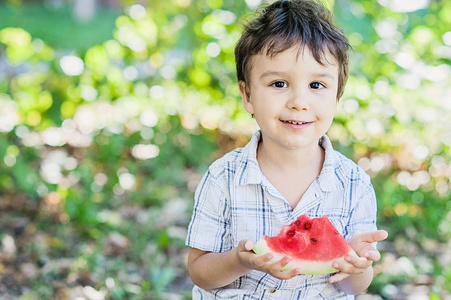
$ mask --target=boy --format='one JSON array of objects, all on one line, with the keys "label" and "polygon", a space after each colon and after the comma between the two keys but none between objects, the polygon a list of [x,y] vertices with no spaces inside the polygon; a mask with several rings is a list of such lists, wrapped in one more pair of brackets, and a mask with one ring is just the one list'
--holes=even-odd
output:
[{"label": "boy", "polygon": [[[385,231],[376,231],[376,204],[374,192],[368,176],[357,165],[334,150],[329,139],[325,134],[331,124],[348,75],[348,54],[349,44],[342,32],[333,25],[330,12],[316,2],[300,0],[288,1],[281,0],[270,5],[254,20],[246,25],[244,32],[235,49],[238,82],[245,109],[255,117],[260,129],[244,148],[234,150],[212,164],[199,185],[195,197],[195,205],[186,243],[191,247],[188,259],[188,269],[194,284],[192,299],[353,299],[352,295],[365,291],[373,278],[372,262],[380,260],[380,253],[371,245],[388,237]],[[264,235],[275,236],[282,227],[306,213],[311,217],[327,216],[358,254],[359,258],[345,257],[351,266],[336,262],[332,265],[340,271],[336,274],[311,276],[301,275],[302,270],[281,271],[290,260],[290,256],[269,264],[272,254],[258,256],[252,250],[254,243]]]}]

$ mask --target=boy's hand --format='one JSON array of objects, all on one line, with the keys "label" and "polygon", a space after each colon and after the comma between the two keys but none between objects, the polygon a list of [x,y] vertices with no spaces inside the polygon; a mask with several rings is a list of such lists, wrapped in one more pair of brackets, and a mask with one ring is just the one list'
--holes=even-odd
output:
[{"label": "boy's hand", "polygon": [[345,256],[345,260],[351,264],[349,265],[338,262],[333,262],[333,267],[340,271],[328,279],[330,283],[338,282],[348,277],[352,274],[362,273],[371,266],[373,262],[377,262],[381,257],[379,252],[372,245],[372,243],[381,241],[387,239],[388,233],[384,230],[379,230],[377,231],[364,233],[353,236],[349,243],[359,257],[351,256],[349,255]]},{"label": "boy's hand", "polygon": [[254,253],[252,249],[254,246],[254,242],[250,240],[241,240],[237,248],[237,253],[239,262],[244,266],[249,269],[257,270],[265,272],[279,279],[289,279],[294,277],[300,274],[300,270],[297,268],[290,271],[282,271],[283,268],[290,262],[291,258],[287,256],[278,261],[272,263],[268,262],[275,256],[271,253],[268,253],[260,256]]}]

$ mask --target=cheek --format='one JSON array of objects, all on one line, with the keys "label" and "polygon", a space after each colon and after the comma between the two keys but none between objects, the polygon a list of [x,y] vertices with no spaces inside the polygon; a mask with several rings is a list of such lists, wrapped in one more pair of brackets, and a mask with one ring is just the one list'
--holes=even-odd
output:
[{"label": "cheek", "polygon": [[327,118],[336,114],[338,105],[336,98],[330,97],[327,101],[319,102],[315,109],[318,115],[324,118]]},{"label": "cheek", "polygon": [[325,126],[330,126],[334,119],[336,110],[332,109],[333,108],[322,109],[319,113],[316,114],[318,120],[321,121],[324,125]]}]

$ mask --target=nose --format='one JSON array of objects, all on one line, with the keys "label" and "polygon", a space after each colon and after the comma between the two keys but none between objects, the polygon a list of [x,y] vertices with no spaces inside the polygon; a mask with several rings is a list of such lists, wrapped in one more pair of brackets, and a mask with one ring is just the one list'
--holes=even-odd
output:
[{"label": "nose", "polygon": [[300,88],[296,89],[293,89],[287,102],[287,108],[291,110],[309,110],[310,108],[308,91],[304,89]]}]

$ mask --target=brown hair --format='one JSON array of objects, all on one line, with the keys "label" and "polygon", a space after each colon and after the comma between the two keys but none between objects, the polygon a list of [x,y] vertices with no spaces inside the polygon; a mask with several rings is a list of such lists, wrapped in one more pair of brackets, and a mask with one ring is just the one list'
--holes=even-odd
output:
[{"label": "brown hair", "polygon": [[253,56],[265,51],[267,56],[272,57],[298,44],[300,52],[307,46],[318,63],[324,65],[326,48],[337,61],[339,69],[337,99],[339,99],[343,94],[349,71],[349,59],[348,52],[351,47],[343,31],[334,25],[331,12],[319,3],[308,0],[279,0],[263,9],[258,17],[244,25],[244,31],[235,48],[235,56],[238,81],[248,82],[251,60]]}]

